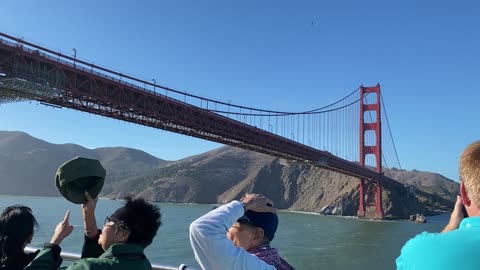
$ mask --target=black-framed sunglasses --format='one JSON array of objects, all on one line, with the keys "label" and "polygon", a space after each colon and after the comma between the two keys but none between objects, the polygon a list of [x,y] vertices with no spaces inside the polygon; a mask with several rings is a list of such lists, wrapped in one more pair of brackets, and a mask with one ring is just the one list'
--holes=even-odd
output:
[{"label": "black-framed sunglasses", "polygon": [[122,221],[117,220],[112,218],[111,216],[107,216],[105,219],[103,227],[104,226],[106,226],[108,222],[109,224],[110,222],[117,226],[118,228],[123,229],[128,229],[128,228],[124,222]]}]

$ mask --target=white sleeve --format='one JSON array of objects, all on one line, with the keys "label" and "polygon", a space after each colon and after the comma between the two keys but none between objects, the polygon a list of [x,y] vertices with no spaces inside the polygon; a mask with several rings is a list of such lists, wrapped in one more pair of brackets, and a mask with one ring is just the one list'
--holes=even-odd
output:
[{"label": "white sleeve", "polygon": [[243,205],[238,201],[233,201],[209,212],[191,223],[190,228],[190,241],[197,261],[204,270],[275,270],[275,267],[266,263],[242,248],[235,246],[226,236],[227,231],[244,213]]}]

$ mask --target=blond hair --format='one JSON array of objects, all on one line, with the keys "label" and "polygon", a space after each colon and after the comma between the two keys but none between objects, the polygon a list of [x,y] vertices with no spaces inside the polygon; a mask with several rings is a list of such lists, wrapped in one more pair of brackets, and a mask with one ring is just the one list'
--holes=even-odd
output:
[{"label": "blond hair", "polygon": [[460,177],[464,184],[466,193],[473,204],[480,208],[480,141],[477,141],[467,146],[467,147],[463,152],[460,157]]}]

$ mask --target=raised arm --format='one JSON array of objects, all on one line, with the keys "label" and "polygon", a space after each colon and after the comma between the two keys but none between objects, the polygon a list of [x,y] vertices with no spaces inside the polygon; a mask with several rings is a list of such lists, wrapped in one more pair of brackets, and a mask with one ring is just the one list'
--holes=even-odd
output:
[{"label": "raised arm", "polygon": [[99,232],[96,224],[95,213],[96,204],[98,200],[98,198],[93,199],[87,191],[85,191],[85,196],[87,200],[87,202],[86,203],[81,205],[84,224],[85,236],[92,238],[94,238],[98,237]]},{"label": "raised arm", "polygon": [[459,226],[464,217],[462,210],[463,205],[462,200],[460,196],[457,196],[457,197],[449,222],[446,226],[442,231],[442,233],[443,233],[458,229]]},{"label": "raised arm", "polygon": [[95,211],[98,198],[92,198],[90,194],[86,190],[85,195],[87,202],[81,205],[84,224],[84,229],[85,233],[84,244],[83,243],[81,258],[98,258],[104,251],[101,246],[97,243],[100,233],[96,224]]},{"label": "raised arm", "polygon": [[[264,270],[275,270],[275,267],[269,265],[240,247],[236,247],[226,236],[227,231],[244,213],[244,205],[238,201],[233,201],[211,211],[193,222],[190,226],[190,241],[197,261],[203,269],[214,270],[221,270],[225,269],[234,270],[245,270],[249,269]],[[261,203],[254,201],[246,204],[258,209]]]},{"label": "raised arm", "polygon": [[62,262],[62,258],[60,256],[61,249],[59,245],[60,245],[64,238],[65,238],[72,233],[74,227],[70,225],[69,222],[70,211],[68,210],[65,215],[63,220],[59,222],[51,239],[49,244],[46,244],[44,248],[35,258],[25,269],[30,270],[52,270],[56,269],[60,266]]}]

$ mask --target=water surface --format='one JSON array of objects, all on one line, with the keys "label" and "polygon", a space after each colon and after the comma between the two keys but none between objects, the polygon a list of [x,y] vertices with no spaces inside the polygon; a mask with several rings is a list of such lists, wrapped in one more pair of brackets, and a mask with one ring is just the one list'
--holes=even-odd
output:
[{"label": "water surface", "polygon": [[[281,211],[279,215],[280,224],[272,245],[280,250],[283,257],[298,269],[367,269],[372,270],[395,269],[395,260],[398,256],[403,245],[408,239],[423,231],[438,232],[445,226],[449,216],[428,217],[428,224],[420,224],[404,221],[380,221],[360,220],[353,218],[336,217]],[[182,263],[198,267],[194,259],[188,238],[188,226],[195,219],[211,209],[212,205],[177,204],[160,203],[163,224],[152,244],[146,250],[146,254],[152,263],[176,266]],[[40,246],[45,242],[49,241],[56,225],[64,216],[67,209],[71,209],[71,223],[75,228],[73,233],[61,244],[64,251],[80,253],[83,241],[83,229],[80,206],[71,203],[62,198],[40,197],[0,196],[0,205],[1,209],[13,204],[21,204],[31,207],[40,225],[33,240],[32,245]],[[107,200],[99,200],[96,212],[97,223],[100,227],[106,217],[123,204],[119,201]]]}]

